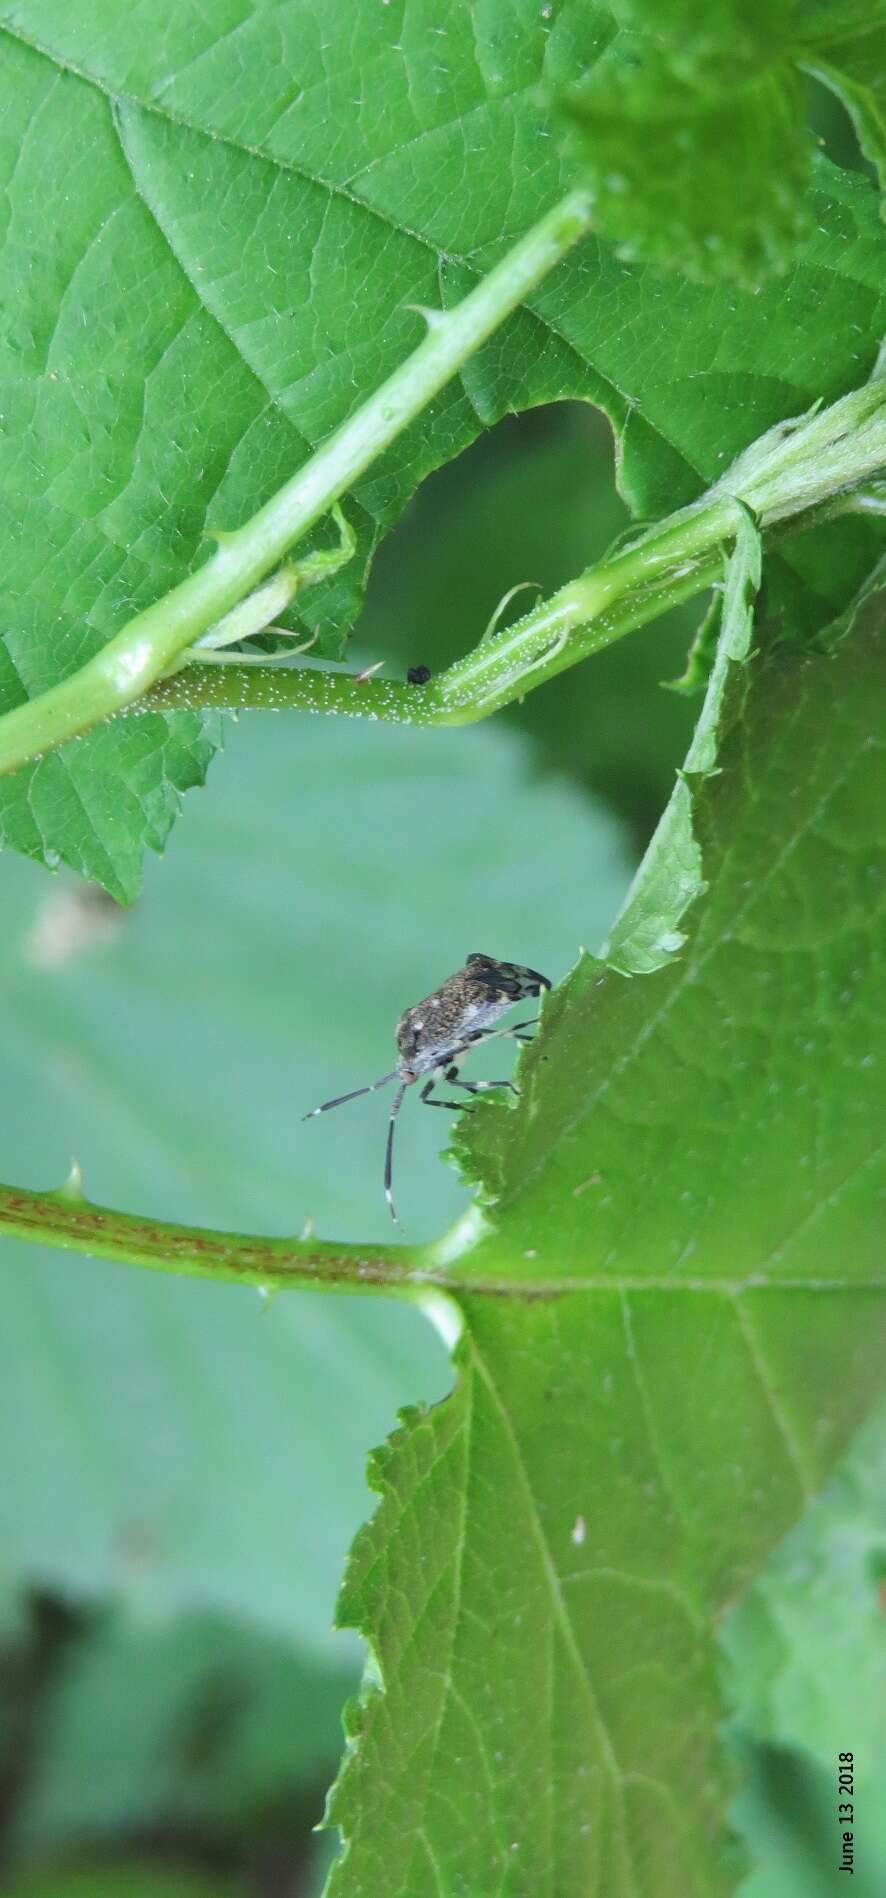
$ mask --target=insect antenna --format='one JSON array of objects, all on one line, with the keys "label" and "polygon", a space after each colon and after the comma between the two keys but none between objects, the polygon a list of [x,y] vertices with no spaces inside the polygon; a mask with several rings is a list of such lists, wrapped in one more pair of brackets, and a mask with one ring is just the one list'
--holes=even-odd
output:
[{"label": "insect antenna", "polygon": [[392,1219],[398,1223],[392,1195],[392,1165],[395,1124],[405,1093],[406,1084],[404,1082],[398,1089],[393,1103],[389,1121],[385,1158],[384,1189]]},{"label": "insect antenna", "polygon": [[331,1099],[305,1114],[302,1118],[306,1120],[372,1091],[379,1089],[397,1078],[398,1070],[395,1069],[375,1082],[351,1091],[342,1096]]}]

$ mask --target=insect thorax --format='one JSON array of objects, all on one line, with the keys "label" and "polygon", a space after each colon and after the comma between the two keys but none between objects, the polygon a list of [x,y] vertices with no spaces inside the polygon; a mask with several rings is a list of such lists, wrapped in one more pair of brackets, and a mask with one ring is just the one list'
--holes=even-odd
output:
[{"label": "insect thorax", "polygon": [[547,983],[534,972],[478,954],[469,956],[464,967],[446,980],[435,992],[402,1013],[395,1030],[400,1072],[418,1075],[441,1067],[497,1021],[522,995],[539,993],[538,982]]},{"label": "insect thorax", "polygon": [[400,1067],[418,1075],[444,1066],[474,1038],[496,1022],[512,1005],[510,1001],[468,1001],[458,1009],[433,1006],[438,998],[433,996],[403,1013],[398,1022],[396,1036]]}]

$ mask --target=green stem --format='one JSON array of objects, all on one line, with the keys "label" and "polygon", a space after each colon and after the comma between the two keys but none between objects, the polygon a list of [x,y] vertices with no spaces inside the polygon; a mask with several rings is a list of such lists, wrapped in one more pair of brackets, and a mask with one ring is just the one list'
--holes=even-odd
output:
[{"label": "green stem", "polygon": [[187,1227],[124,1213],[87,1202],[75,1182],[56,1191],[43,1193],[0,1185],[0,1230],[9,1236],[175,1273],[251,1285],[268,1292],[285,1288],[388,1292],[407,1296],[436,1282],[418,1267],[420,1248],[369,1246],[325,1243],[313,1238],[277,1239]]},{"label": "green stem", "polygon": [[750,447],[711,490],[696,503],[651,528],[628,547],[607,557],[514,623],[493,634],[423,687],[303,666],[283,671],[227,667],[222,675],[199,665],[157,687],[134,711],[176,707],[289,708],[423,725],[456,725],[478,720],[709,586],[721,576],[723,548],[735,532],[737,498],[747,503],[764,529],[783,531],[785,523],[817,518],[834,496],[849,504],[854,487],[886,469],[886,378],[866,385],[801,422],[779,425]]},{"label": "green stem", "polygon": [[[132,1215],[88,1202],[82,1193],[78,1168],[74,1167],[67,1183],[56,1191],[40,1192],[0,1184],[0,1235],[171,1273],[255,1287],[265,1295],[296,1289],[397,1296],[418,1303],[441,1325],[444,1308],[440,1295],[470,1292],[475,1295],[518,1299],[561,1297],[560,1282],[522,1280],[519,1268],[486,1275],[458,1269],[456,1262],[476,1244],[480,1223],[473,1208],[442,1240],[420,1246],[383,1246],[323,1242],[313,1237],[275,1238],[185,1226],[143,1216]],[[451,1307],[443,1332],[455,1336]]]},{"label": "green stem", "polygon": [[419,347],[247,524],[225,536],[203,567],[134,619],[78,672],[0,718],[0,773],[13,770],[89,728],[143,695],[185,648],[245,597],[426,406],[454,374],[590,228],[590,201],[586,191],[571,192],[519,242],[465,299],[450,312],[425,312],[429,330]]},{"label": "green stem", "polygon": [[[723,573],[722,546],[734,524],[731,505],[711,555],[693,562],[690,570],[624,594],[600,619],[595,619],[597,568],[576,581],[422,687],[307,665],[282,669],[231,664],[222,670],[194,663],[173,678],[159,682],[146,697],[126,709],[128,715],[171,709],[291,709],[423,726],[452,726],[475,722],[507,702],[521,697],[550,677],[710,586]],[[577,627],[586,618],[585,635],[551,651],[563,633]]]}]

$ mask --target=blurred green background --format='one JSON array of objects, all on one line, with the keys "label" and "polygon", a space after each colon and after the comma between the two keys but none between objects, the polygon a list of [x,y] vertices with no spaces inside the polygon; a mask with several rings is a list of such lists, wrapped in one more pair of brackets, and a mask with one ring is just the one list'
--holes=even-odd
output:
[{"label": "blurred green background", "polygon": [[[305,1126],[308,1107],[387,1071],[396,1016],[477,949],[532,964],[556,979],[605,935],[684,752],[694,708],[658,686],[681,670],[693,614],[628,639],[494,720],[459,733],[255,714],[231,725],[205,792],[190,795],[165,859],[148,864],[143,899],[128,913],[10,856],[2,861],[3,1175],[28,1186],[57,1184],[76,1154],[90,1198],[175,1219],[286,1234],[313,1220],[322,1237],[388,1238],[381,1184],[386,1104],[373,1096]],[[332,1843],[313,1834],[340,1750],[340,1707],[359,1679],[359,1644],[331,1631],[337,1583],[353,1533],[373,1506],[362,1475],[367,1451],[390,1431],[399,1405],[440,1398],[450,1378],[443,1346],[420,1313],[381,1301],[292,1295],[276,1299],[4,1243],[0,1260],[0,1882],[1,1898],[306,1898],[319,1892]],[[735,1814],[754,1863],[744,1898],[824,1898],[833,1822],[833,1753],[847,1744],[882,1754],[886,1669],[880,1589],[886,1566],[883,1428],[871,1429],[851,1464],[730,1625],[725,1663],[748,1780]],[[594,558],[624,526],[607,428],[593,411],[570,405],[511,421],[426,485],[379,556],[351,660],[438,667],[477,638],[501,596],[521,579],[552,589]],[[407,1239],[434,1236],[461,1212],[468,1196],[438,1155],[448,1124],[407,1104],[397,1141],[398,1202]],[[869,1898],[886,1888],[886,1839],[875,1837],[873,1802],[855,1886]],[[846,1711],[845,1673],[872,1680],[871,1700]]]}]

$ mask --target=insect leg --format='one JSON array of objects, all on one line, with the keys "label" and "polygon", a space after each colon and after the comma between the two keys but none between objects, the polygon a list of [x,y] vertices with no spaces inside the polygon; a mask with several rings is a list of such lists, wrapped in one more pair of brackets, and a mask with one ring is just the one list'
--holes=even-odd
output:
[{"label": "insect leg", "polygon": [[395,1123],[405,1094],[405,1084],[401,1084],[395,1096],[389,1121],[386,1148],[384,1178],[384,1190],[393,1221],[398,1223],[392,1195],[392,1164]]},{"label": "insect leg", "polygon": [[[467,1107],[467,1103],[446,1099],[437,1099],[431,1098],[432,1091],[438,1080],[439,1076],[432,1076],[421,1089],[419,1098],[422,1103],[434,1107],[442,1107],[450,1109],[463,1110]],[[446,1077],[454,1082],[454,1077],[448,1070]],[[455,1082],[455,1084],[463,1085],[465,1084]]]},{"label": "insect leg", "polygon": [[510,1027],[486,1030],[479,1029],[474,1031],[470,1034],[469,1039],[472,1045],[477,1045],[490,1039],[499,1038],[515,1038],[523,1040],[529,1040],[534,1039],[521,1033],[522,1030],[537,1024],[539,1018],[530,1018],[529,1020],[519,1022]]},{"label": "insect leg", "polygon": [[398,1071],[394,1070],[374,1083],[361,1087],[342,1096],[333,1098],[305,1114],[302,1119],[314,1117],[369,1092],[374,1091],[396,1079]]},{"label": "insect leg", "polygon": [[471,1094],[477,1094],[498,1088],[508,1088],[519,1097],[519,1088],[510,1080],[493,1080],[474,1082],[460,1080],[453,1083]]}]

